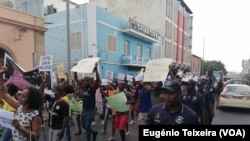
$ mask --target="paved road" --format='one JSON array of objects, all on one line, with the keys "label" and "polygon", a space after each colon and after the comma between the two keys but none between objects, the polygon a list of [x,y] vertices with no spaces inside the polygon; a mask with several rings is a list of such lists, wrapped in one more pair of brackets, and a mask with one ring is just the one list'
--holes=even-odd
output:
[{"label": "paved road", "polygon": [[221,110],[217,109],[215,112],[215,117],[213,121],[213,125],[250,125],[250,109],[233,108],[226,108]]},{"label": "paved road", "polygon": [[[129,128],[130,134],[126,136],[126,140],[129,141],[136,141],[136,138],[138,134],[138,125],[136,124],[132,124],[134,125],[129,125]],[[86,135],[83,134],[78,136],[74,135],[78,130],[76,125],[71,127],[71,129],[72,141],[81,141],[86,140]],[[105,141],[110,137],[111,133],[111,120],[108,121],[108,126],[107,133],[106,135],[102,135],[98,134],[97,139],[97,141]],[[103,128],[103,125],[99,124],[101,123],[101,120],[99,120],[99,115],[96,115],[96,125],[92,128],[95,130],[101,132]],[[40,141],[48,141],[47,136],[48,138],[47,132],[48,134],[48,128],[46,125],[43,129],[41,136]],[[120,141],[120,136],[118,131],[116,131],[116,137],[115,141]],[[75,117],[73,115],[73,117],[75,121]],[[45,135],[46,139],[44,137]],[[76,122],[74,123],[76,124]],[[64,140],[66,141],[66,139]]]}]

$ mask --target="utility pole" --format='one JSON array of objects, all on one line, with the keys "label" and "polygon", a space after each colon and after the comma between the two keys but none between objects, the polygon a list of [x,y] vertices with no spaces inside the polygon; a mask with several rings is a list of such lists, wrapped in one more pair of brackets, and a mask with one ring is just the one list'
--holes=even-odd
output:
[{"label": "utility pole", "polygon": [[202,66],[202,74],[200,75],[204,75],[204,65],[205,61],[204,58],[205,46],[205,42],[206,38],[203,38],[203,54],[202,61],[203,59]]},{"label": "utility pole", "polygon": [[66,0],[66,14],[67,28],[67,63],[68,65],[67,69],[68,67],[67,73],[69,77],[70,79],[71,77],[70,71],[71,67],[71,59],[70,44],[70,21],[69,6],[69,1],[71,0]]}]

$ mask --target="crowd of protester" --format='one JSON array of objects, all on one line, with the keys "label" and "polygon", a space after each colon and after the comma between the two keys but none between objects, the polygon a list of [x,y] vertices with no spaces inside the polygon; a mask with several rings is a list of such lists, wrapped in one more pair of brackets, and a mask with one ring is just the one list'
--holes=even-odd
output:
[{"label": "crowd of protester", "polygon": [[[5,128],[2,134],[0,141],[8,141],[12,139],[14,141],[28,141],[31,139],[39,139],[43,122],[42,112],[48,112],[49,116],[48,123],[48,141],[60,141],[62,140],[71,141],[72,135],[78,136],[86,133],[86,136],[81,136],[87,141],[95,141],[97,137],[107,133],[109,119],[111,119],[110,137],[105,140],[115,140],[116,131],[118,131],[120,136],[120,141],[126,141],[126,136],[130,134],[129,125],[133,125],[137,122],[137,125],[178,125],[182,124],[203,125],[211,125],[215,115],[214,110],[218,101],[218,96],[222,88],[219,82],[212,78],[194,80],[191,78],[183,80],[183,76],[178,76],[175,70],[170,70],[169,76],[165,81],[151,82],[136,81],[128,82],[125,74],[124,80],[119,80],[115,82],[109,81],[104,85],[101,81],[98,70],[97,62],[92,72],[96,75],[93,77],[85,77],[79,80],[77,72],[74,72],[74,79],[71,81],[66,72],[66,79],[57,77],[57,83],[52,89],[52,93],[48,94],[44,90],[46,86],[46,73],[43,77],[39,89],[32,86],[19,91],[17,86],[9,84],[5,86],[3,77],[4,73],[8,71],[5,66],[0,69],[0,93],[2,104],[2,108],[8,111],[15,112],[15,117],[12,124],[16,130]],[[130,109],[126,111],[115,111],[108,103],[106,97],[110,97],[119,93],[124,93],[127,99],[126,104],[130,106]],[[96,131],[92,128],[98,120],[104,127],[100,131]],[[77,126],[77,133],[71,133],[71,126]],[[96,118],[96,114],[100,115],[100,120]],[[48,106],[44,106],[47,102]],[[75,104],[79,104],[77,108]]]}]

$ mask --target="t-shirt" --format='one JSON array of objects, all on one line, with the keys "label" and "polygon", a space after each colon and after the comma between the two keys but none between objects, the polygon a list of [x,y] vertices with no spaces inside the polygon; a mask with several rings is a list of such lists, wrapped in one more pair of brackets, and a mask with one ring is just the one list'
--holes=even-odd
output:
[{"label": "t-shirt", "polygon": [[69,116],[69,104],[64,100],[63,100],[56,102],[52,102],[49,109],[49,121],[48,126],[53,129],[56,130],[62,129],[63,122],[64,118]]},{"label": "t-shirt", "polygon": [[146,91],[143,89],[142,88],[139,92],[140,101],[139,102],[139,112],[142,113],[149,113],[147,112],[151,109],[152,105],[151,96],[151,91]]},{"label": "t-shirt", "polygon": [[2,109],[9,111],[14,112],[17,110],[10,105],[4,100],[3,101],[4,105],[3,105]]},{"label": "t-shirt", "polygon": [[[107,95],[108,93],[108,97],[113,96],[116,92],[117,94],[117,90],[108,90],[107,93],[108,91]],[[115,115],[116,111],[112,109],[111,108],[112,112],[112,115]],[[108,105],[105,106],[110,107]]]}]

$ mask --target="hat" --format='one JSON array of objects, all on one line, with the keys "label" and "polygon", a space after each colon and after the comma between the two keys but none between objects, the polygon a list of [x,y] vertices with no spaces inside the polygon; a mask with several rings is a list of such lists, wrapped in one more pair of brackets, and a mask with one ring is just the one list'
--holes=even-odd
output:
[{"label": "hat", "polygon": [[166,90],[174,92],[181,91],[181,85],[178,81],[174,80],[170,81],[165,81],[165,82],[162,88],[164,90]]}]

